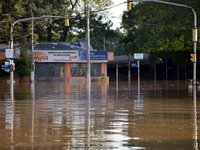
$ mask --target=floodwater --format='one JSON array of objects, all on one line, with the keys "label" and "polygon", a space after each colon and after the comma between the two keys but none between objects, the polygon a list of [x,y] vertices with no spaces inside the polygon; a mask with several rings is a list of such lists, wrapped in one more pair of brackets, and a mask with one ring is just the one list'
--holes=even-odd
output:
[{"label": "floodwater", "polygon": [[137,81],[131,81],[130,85],[126,80],[118,83],[112,82],[108,85],[104,83],[91,83],[91,89],[88,93],[88,88],[86,84],[76,83],[45,82],[35,83],[20,83],[14,85],[14,96],[10,95],[10,84],[0,84],[0,149],[5,150],[84,150],[88,149],[93,150],[178,150],[197,150],[199,140],[198,135],[200,96],[200,91],[189,89],[186,81],[141,81],[139,90]]}]

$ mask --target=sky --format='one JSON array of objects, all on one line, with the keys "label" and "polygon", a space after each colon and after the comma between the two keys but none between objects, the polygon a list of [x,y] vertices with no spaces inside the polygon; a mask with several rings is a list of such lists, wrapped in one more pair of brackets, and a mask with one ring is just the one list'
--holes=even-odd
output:
[{"label": "sky", "polygon": [[[121,17],[120,18],[121,18],[122,14],[123,14],[123,11],[127,10],[127,4],[125,3],[121,5],[113,8],[111,10],[110,8],[111,16]],[[111,18],[112,22],[113,22],[113,26],[112,29],[116,29],[118,27],[119,29],[121,20],[122,19],[117,18]],[[113,0],[114,2],[114,6],[124,2],[127,0]]]}]

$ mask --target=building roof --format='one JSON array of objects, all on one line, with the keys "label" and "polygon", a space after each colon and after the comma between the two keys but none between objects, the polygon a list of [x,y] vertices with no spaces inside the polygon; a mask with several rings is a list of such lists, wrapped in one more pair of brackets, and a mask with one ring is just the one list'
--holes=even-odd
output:
[{"label": "building roof", "polygon": [[[5,49],[8,49],[9,45],[7,44],[0,44],[0,52],[5,52]],[[19,47],[19,43],[15,42],[13,42],[13,48]]]},{"label": "building roof", "polygon": [[[34,50],[81,50],[86,51],[87,49],[87,43],[85,42],[37,42],[34,46]],[[23,48],[29,50],[31,50],[31,45],[26,44]],[[90,50],[93,51],[93,49],[90,45]]]},{"label": "building roof", "polygon": [[[122,55],[120,56],[114,56],[114,60],[109,60],[108,63],[108,68],[115,68],[117,63],[118,65],[119,63],[119,67],[123,67],[127,66],[127,65],[129,62],[129,58],[127,57],[130,57],[126,55]],[[143,53],[143,58],[144,59],[140,60],[140,65],[148,65],[150,64],[148,59],[149,55],[145,53]],[[130,63],[137,63],[137,62],[136,58],[135,60],[134,57],[131,56],[130,59]],[[157,64],[162,63],[162,61],[157,60],[156,63]]]},{"label": "building roof", "polygon": [[[37,42],[34,46],[34,50],[80,50],[87,51],[87,43],[85,42]],[[26,45],[22,47],[21,48],[19,43],[14,42],[13,45],[14,48],[19,47],[20,47],[20,49],[32,50],[31,49],[31,45],[29,44],[24,44]],[[0,52],[5,52],[5,49],[8,49],[8,44],[0,44]],[[90,50],[93,51],[93,49],[90,45]]]},{"label": "building roof", "polygon": [[[123,63],[127,63],[129,58],[127,57],[130,57],[126,55],[122,55],[120,56],[114,56],[114,60],[108,61],[109,64]],[[143,54],[143,59],[141,60],[148,60],[148,54],[144,53]],[[138,61],[134,59],[135,58],[131,56],[130,59],[132,61]]]}]

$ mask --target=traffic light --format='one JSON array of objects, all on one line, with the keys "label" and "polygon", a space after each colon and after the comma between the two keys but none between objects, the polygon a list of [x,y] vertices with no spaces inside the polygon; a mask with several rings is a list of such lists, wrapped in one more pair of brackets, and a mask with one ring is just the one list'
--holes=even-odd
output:
[{"label": "traffic light", "polygon": [[16,70],[15,69],[15,63],[13,63],[12,66],[12,71]]},{"label": "traffic light", "polygon": [[[69,26],[69,19],[67,19],[69,18],[65,19],[65,26]],[[68,17],[68,15],[64,16],[67,17]]]},{"label": "traffic light", "polygon": [[193,63],[194,61],[194,54],[190,54],[191,58],[190,59]]},{"label": "traffic light", "polygon": [[8,44],[8,48],[11,49],[11,41],[9,41]]},{"label": "traffic light", "polygon": [[127,10],[131,10],[131,2],[129,2],[129,0],[127,2]]}]

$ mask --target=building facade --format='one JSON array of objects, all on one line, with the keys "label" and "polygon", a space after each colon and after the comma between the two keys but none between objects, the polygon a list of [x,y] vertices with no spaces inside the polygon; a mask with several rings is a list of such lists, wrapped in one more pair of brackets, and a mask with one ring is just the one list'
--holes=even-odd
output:
[{"label": "building facade", "polygon": [[[36,64],[35,79],[37,81],[44,81],[42,80],[51,81],[66,81],[70,83],[77,82],[82,83],[86,83],[87,79],[87,50],[86,43],[82,42],[39,42],[35,44],[34,53],[34,60]],[[113,60],[114,56],[115,55],[111,52],[103,51],[94,51],[91,46],[90,51],[90,56],[91,70],[90,68],[91,74],[91,79],[108,80],[107,73],[107,64],[108,60]],[[23,47],[28,50],[30,55],[30,47],[28,46]]]}]

